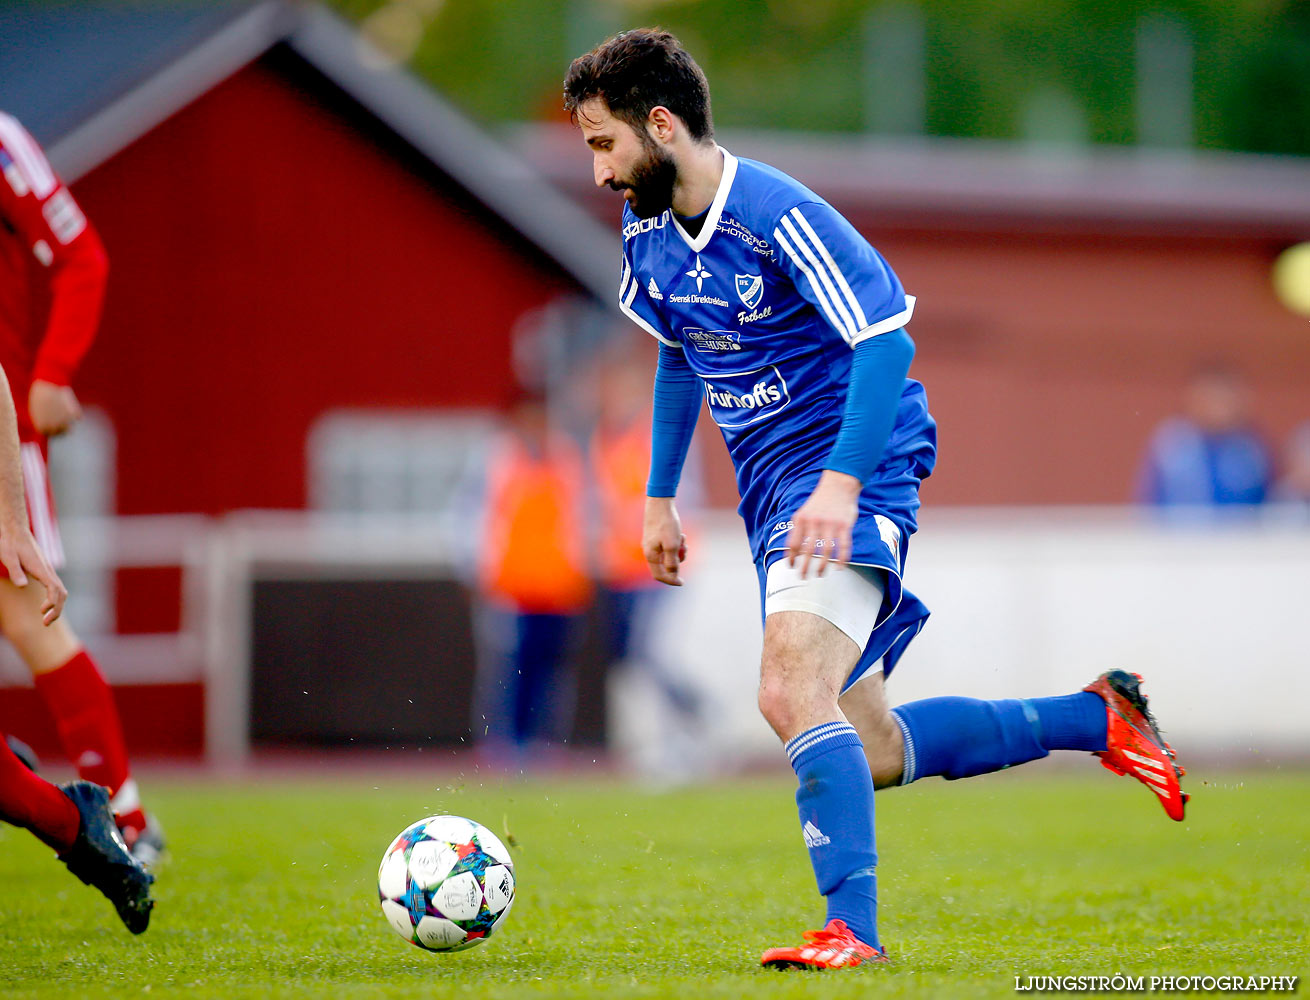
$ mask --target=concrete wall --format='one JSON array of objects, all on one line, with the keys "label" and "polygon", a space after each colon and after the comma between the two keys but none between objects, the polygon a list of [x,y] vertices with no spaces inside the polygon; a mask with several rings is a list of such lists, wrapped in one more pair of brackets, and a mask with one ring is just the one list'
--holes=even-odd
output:
[{"label": "concrete wall", "polygon": [[[1258,525],[1162,524],[1114,509],[929,511],[913,540],[906,584],[932,607],[933,615],[888,684],[892,704],[948,693],[988,698],[1052,695],[1079,689],[1103,670],[1118,667],[1141,673],[1161,725],[1178,750],[1240,765],[1258,763],[1262,754],[1310,753],[1310,632],[1306,612],[1310,591],[1310,523],[1271,522]],[[757,589],[741,527],[726,515],[705,522],[686,570],[687,586],[669,595],[659,648],[669,661],[708,691],[723,714],[713,741],[743,756],[777,754],[776,745],[753,702],[760,644]],[[649,733],[648,689],[636,679],[616,684],[615,720],[628,747],[639,755]]]},{"label": "concrete wall", "polygon": [[[1106,668],[1140,671],[1161,723],[1185,760],[1253,766],[1269,755],[1310,756],[1310,632],[1305,611],[1310,591],[1310,515],[1266,517],[1260,524],[1165,524],[1119,508],[929,509],[911,545],[906,583],[934,612],[888,684],[892,704],[948,693],[987,698],[1053,695],[1077,690]],[[66,538],[84,563],[123,567],[181,566],[184,598],[176,633],[86,636],[116,690],[134,747],[143,753],[200,754],[204,740],[214,760],[241,759],[247,749],[252,663],[252,597],[258,580],[454,580],[450,525],[385,517],[369,520],[313,518],[297,511],[207,517],[121,518],[111,522],[68,520]],[[657,652],[668,669],[704,692],[703,724],[690,724],[664,703],[647,674],[631,670],[612,673],[610,734],[617,750],[643,769],[666,776],[702,771],[708,761],[783,763],[776,742],[755,708],[755,691],[761,643],[757,584],[741,526],[734,514],[702,515],[693,526],[685,588],[669,590],[655,627]],[[15,658],[0,655],[0,723],[49,753],[57,744]],[[416,683],[402,672],[407,655],[428,663],[434,690],[454,690],[440,671],[472,674],[471,657],[444,640],[408,642],[392,660],[365,658],[371,670],[392,676],[399,695]],[[282,616],[282,628],[309,641],[325,626],[306,608]]]}]

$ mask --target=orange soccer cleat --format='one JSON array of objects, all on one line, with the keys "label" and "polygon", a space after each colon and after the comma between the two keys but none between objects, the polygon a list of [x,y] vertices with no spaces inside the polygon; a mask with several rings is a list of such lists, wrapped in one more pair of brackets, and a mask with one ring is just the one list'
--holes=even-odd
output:
[{"label": "orange soccer cleat", "polygon": [[1114,669],[1102,675],[1083,689],[1096,694],[1105,701],[1108,715],[1107,750],[1094,753],[1106,768],[1119,775],[1132,774],[1159,797],[1167,815],[1175,821],[1182,821],[1189,796],[1182,791],[1180,781],[1186,771],[1176,764],[1174,751],[1163,739],[1140,691],[1141,676]]},{"label": "orange soccer cleat", "polygon": [[866,961],[884,963],[889,961],[884,950],[878,950],[858,940],[841,919],[832,919],[823,930],[803,932],[808,944],[798,947],[780,947],[767,950],[760,959],[763,966],[773,968],[832,969],[857,966]]}]

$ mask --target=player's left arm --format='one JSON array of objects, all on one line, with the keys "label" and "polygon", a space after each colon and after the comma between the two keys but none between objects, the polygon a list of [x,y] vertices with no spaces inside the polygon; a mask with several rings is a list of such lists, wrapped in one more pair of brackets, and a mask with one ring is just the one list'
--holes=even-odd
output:
[{"label": "player's left arm", "polygon": [[798,290],[854,351],[842,424],[815,490],[795,514],[788,540],[789,561],[802,557],[802,576],[806,576],[813,560],[818,559],[817,572],[823,574],[827,561],[849,562],[853,533],[861,490],[878,465],[893,430],[906,375],[915,349],[904,327],[913,313],[914,298],[905,294],[895,273],[850,223],[826,203],[812,202],[793,207],[781,216],[773,234],[779,250],[779,262]]},{"label": "player's left arm", "polygon": [[687,362],[683,349],[661,344],[653,392],[651,458],[643,520],[642,548],[654,580],[672,586],[682,586],[679,568],[687,556],[686,539],[674,500],[702,405],[701,382]]},{"label": "player's left arm", "polygon": [[0,118],[0,157],[4,163],[6,184],[0,184],[0,212],[41,267],[39,272],[48,284],[51,306],[34,365],[27,407],[34,427],[43,434],[56,435],[68,429],[82,414],[71,385],[72,377],[94,339],[102,310],[108,265],[103,243],[67,187],[59,180],[34,139],[11,117]]}]

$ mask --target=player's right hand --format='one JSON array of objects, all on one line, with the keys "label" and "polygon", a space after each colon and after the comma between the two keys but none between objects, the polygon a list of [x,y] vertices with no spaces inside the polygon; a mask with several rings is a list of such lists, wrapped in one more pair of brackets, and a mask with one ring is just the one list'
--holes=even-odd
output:
[{"label": "player's right hand", "polygon": [[679,574],[680,565],[687,555],[686,538],[681,529],[680,519],[672,497],[647,497],[645,506],[642,541],[643,552],[654,579],[669,586],[682,586],[682,581]]},{"label": "player's right hand", "polygon": [[58,619],[63,609],[67,596],[67,589],[40,549],[26,524],[19,524],[8,528],[0,528],[0,560],[7,572],[12,583],[19,587],[26,587],[30,577],[41,583],[45,590],[45,600],[41,606],[43,623],[48,626]]},{"label": "player's right hand", "polygon": [[48,437],[58,436],[71,428],[82,416],[82,409],[74,391],[71,387],[40,380],[34,380],[29,391],[28,411],[33,427],[41,434]]}]

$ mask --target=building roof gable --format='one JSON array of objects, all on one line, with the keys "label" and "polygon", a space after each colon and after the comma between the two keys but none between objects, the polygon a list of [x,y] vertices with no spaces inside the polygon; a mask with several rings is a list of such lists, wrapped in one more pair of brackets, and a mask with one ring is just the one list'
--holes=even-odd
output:
[{"label": "building roof gable", "polygon": [[287,46],[552,259],[601,302],[612,301],[615,289],[615,235],[553,187],[520,156],[501,145],[425,84],[379,57],[354,29],[319,5],[282,0],[217,0],[208,4],[132,5],[111,2],[0,5],[0,62],[17,80],[4,88],[4,109],[18,116],[46,146],[53,164],[71,182],[104,161],[275,46]]}]

